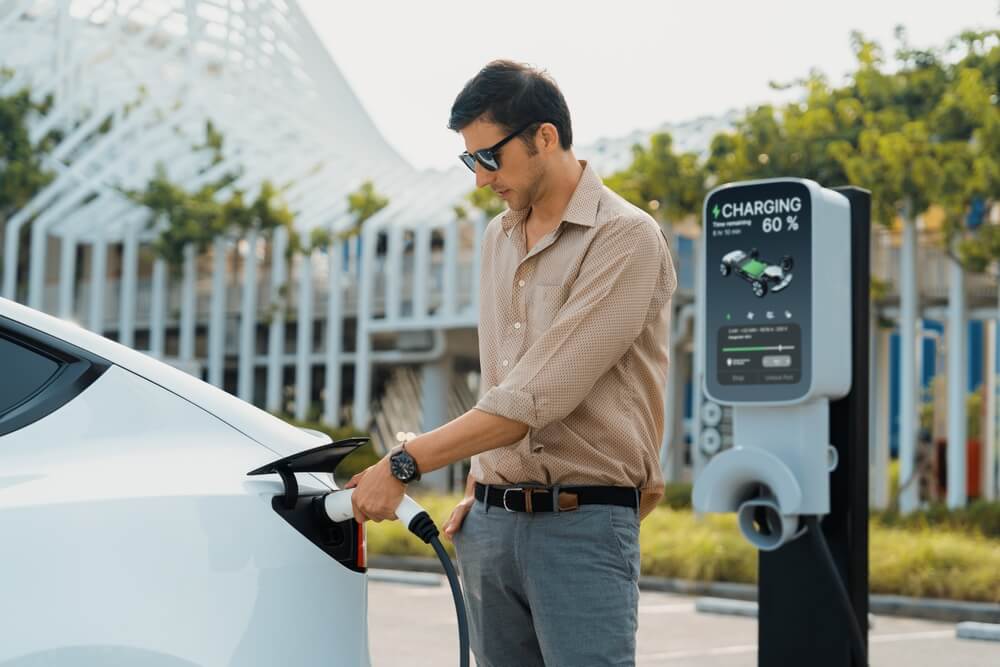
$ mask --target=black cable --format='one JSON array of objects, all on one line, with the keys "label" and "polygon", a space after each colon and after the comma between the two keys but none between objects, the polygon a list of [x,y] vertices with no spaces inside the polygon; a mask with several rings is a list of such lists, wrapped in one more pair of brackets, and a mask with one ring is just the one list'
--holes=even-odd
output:
[{"label": "black cable", "polygon": [[848,618],[851,632],[851,648],[855,658],[858,663],[867,667],[868,663],[865,650],[865,643],[860,624],[850,600],[846,587],[839,573],[820,526],[818,516],[807,516],[805,519],[811,541],[829,570],[838,593],[839,598]]},{"label": "black cable", "polygon": [[459,629],[460,649],[460,667],[469,667],[469,636],[464,599],[458,577],[453,565],[445,549],[437,537],[433,537],[430,543],[435,550],[445,570],[452,592],[456,609]]},{"label": "black cable", "polygon": [[469,635],[466,610],[461,585],[453,564],[446,550],[438,539],[439,531],[426,512],[421,512],[412,519],[408,529],[426,543],[430,544],[434,549],[444,569],[452,591],[458,621],[460,645],[460,667],[469,667]]}]

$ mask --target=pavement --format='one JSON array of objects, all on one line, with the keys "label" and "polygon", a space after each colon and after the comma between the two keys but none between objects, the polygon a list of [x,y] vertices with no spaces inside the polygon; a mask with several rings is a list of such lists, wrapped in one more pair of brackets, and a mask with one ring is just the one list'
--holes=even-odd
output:
[{"label": "pavement", "polygon": [[[409,667],[458,665],[457,625],[450,590],[445,579],[436,575],[425,575],[405,583],[373,580],[369,581],[369,628],[373,667],[391,667],[404,664]],[[756,645],[757,623],[755,618],[700,613],[695,610],[696,597],[687,595],[645,590],[640,594],[637,666],[732,667],[757,667]],[[871,667],[942,667],[1000,667],[1000,642],[956,638],[956,623],[874,615],[869,638]]]}]

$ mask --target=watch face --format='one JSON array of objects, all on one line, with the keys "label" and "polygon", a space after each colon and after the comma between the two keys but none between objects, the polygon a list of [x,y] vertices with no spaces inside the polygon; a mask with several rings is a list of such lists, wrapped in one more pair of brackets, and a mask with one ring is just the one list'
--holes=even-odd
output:
[{"label": "watch face", "polygon": [[405,452],[400,452],[391,458],[391,470],[394,476],[403,481],[407,481],[413,478],[416,473],[416,464],[412,457]]}]

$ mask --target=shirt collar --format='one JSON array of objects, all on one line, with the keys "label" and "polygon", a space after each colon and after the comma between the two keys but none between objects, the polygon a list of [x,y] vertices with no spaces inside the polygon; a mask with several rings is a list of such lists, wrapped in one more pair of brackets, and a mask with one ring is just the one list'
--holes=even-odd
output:
[{"label": "shirt collar", "polygon": [[[603,183],[600,178],[585,159],[579,162],[583,168],[583,172],[563,214],[563,221],[593,228],[596,222]],[[530,208],[515,210],[506,210],[501,219],[501,226],[508,237],[514,227],[527,219]]]}]

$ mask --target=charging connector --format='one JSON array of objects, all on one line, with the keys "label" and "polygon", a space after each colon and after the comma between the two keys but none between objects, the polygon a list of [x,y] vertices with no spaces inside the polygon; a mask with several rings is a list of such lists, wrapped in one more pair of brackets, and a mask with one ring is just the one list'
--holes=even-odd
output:
[{"label": "charging connector", "polygon": [[[402,500],[396,511],[397,517],[411,532],[434,549],[442,565],[452,591],[459,629],[460,649],[460,666],[465,667],[469,666],[469,635],[466,609],[458,575],[448,554],[439,539],[439,530],[427,512],[409,496],[404,495]],[[352,501],[353,489],[331,492],[324,498],[324,507],[328,516],[334,521],[343,521],[353,516],[353,508]]]}]

